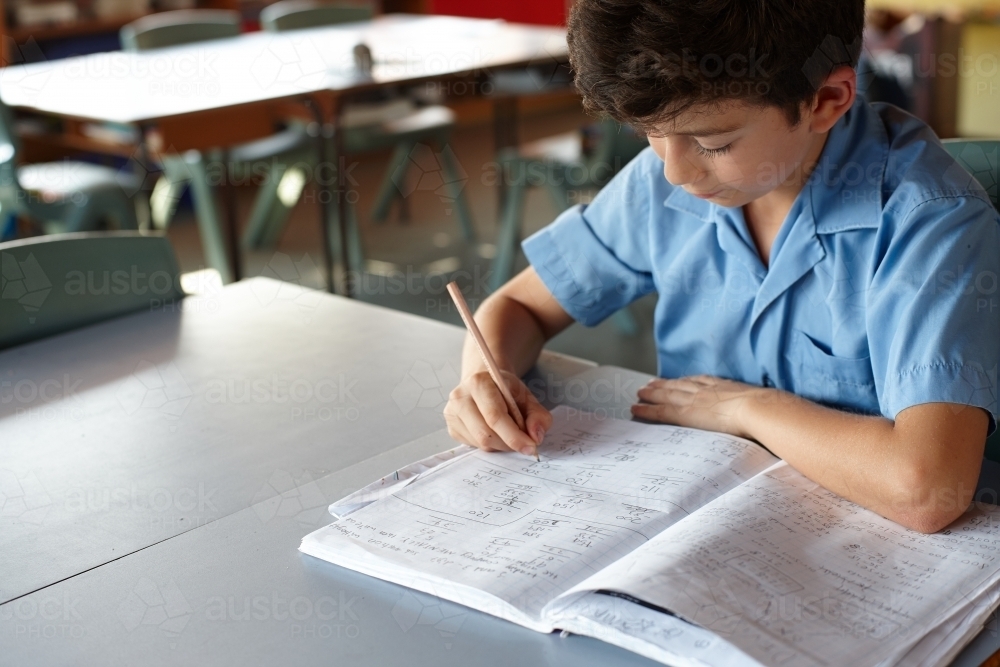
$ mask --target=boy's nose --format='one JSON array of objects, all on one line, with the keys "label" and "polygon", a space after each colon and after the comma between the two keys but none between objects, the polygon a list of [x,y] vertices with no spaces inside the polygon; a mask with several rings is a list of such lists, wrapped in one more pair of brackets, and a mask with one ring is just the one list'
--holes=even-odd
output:
[{"label": "boy's nose", "polygon": [[690,158],[686,147],[672,146],[668,142],[664,157],[664,175],[668,182],[675,186],[680,186],[692,184],[699,180],[704,172]]}]

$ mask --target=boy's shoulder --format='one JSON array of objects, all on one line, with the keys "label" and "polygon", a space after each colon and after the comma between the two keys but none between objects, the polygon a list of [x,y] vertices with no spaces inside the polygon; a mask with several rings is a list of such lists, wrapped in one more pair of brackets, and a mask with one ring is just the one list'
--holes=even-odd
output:
[{"label": "boy's shoulder", "polygon": [[[993,205],[981,184],[973,177],[948,153],[935,133],[924,121],[893,105],[863,103],[869,122],[877,125],[868,136],[874,140],[876,135],[884,133],[885,165],[879,185],[883,215],[907,217],[918,208],[935,201],[945,203],[958,198],[980,200],[985,209],[992,212]],[[869,185],[874,189],[876,182]]]}]

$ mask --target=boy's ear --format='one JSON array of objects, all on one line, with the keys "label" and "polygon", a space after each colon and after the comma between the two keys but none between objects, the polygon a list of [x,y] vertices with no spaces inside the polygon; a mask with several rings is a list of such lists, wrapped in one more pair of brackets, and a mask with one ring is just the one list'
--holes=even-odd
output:
[{"label": "boy's ear", "polygon": [[848,66],[842,66],[835,69],[824,81],[820,87],[813,101],[810,117],[810,128],[813,132],[822,133],[828,132],[845,113],[852,107],[857,95],[857,75],[855,70]]}]

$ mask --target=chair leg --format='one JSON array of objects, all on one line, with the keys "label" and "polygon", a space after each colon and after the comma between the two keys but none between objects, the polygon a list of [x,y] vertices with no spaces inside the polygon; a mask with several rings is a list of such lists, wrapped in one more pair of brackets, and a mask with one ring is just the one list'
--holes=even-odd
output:
[{"label": "chair leg", "polygon": [[510,185],[507,192],[506,200],[497,241],[497,254],[493,263],[492,274],[490,284],[491,291],[495,291],[512,277],[514,264],[517,252],[526,186],[525,179],[519,178],[516,182]]},{"label": "chair leg", "polygon": [[[550,178],[546,189],[548,190],[554,206],[557,212],[561,213],[570,207],[568,189],[565,183],[565,178],[556,179]],[[556,184],[558,180],[560,184]]]},{"label": "chair leg", "polygon": [[268,229],[274,207],[279,203],[278,194],[282,179],[288,170],[288,165],[275,163],[269,167],[267,177],[259,188],[242,240],[243,247],[247,249],[256,249],[262,247],[262,240],[269,230]]},{"label": "chair leg", "polygon": [[415,144],[411,142],[397,144],[380,186],[373,209],[372,220],[379,222],[383,222],[387,219],[393,200],[402,195],[397,183],[403,183],[409,169],[409,156]]},{"label": "chair leg", "polygon": [[178,182],[173,180],[164,174],[157,181],[150,196],[150,209],[152,225],[156,230],[166,230],[176,211],[180,199],[187,184],[185,181]]},{"label": "chair leg", "polygon": [[365,256],[358,222],[356,209],[352,204],[348,203],[346,209],[348,220],[347,238],[348,240],[348,257],[349,269],[357,274],[358,278],[364,272],[365,266]]},{"label": "chair leg", "polygon": [[121,230],[139,230],[138,219],[136,209],[136,201],[124,195],[124,193],[116,192],[115,194],[102,197],[103,200],[101,208],[107,212],[106,215],[115,228]]},{"label": "chair leg", "polygon": [[464,192],[464,188],[467,178],[461,178],[458,166],[454,159],[454,154],[446,142],[442,147],[441,160],[443,172],[449,192],[449,196],[453,199],[461,231],[465,241],[471,243],[475,241],[475,233],[471,213]]},{"label": "chair leg", "polygon": [[191,189],[204,252],[208,266],[219,271],[224,283],[232,282],[232,274],[220,218],[213,191],[209,183],[204,161],[200,154],[189,154],[185,159],[191,173]]},{"label": "chair leg", "polygon": [[64,220],[64,232],[69,233],[92,231],[98,230],[103,219],[106,223],[107,217],[98,205],[100,201],[95,201],[95,194],[84,195],[84,201],[68,206],[69,211]]}]

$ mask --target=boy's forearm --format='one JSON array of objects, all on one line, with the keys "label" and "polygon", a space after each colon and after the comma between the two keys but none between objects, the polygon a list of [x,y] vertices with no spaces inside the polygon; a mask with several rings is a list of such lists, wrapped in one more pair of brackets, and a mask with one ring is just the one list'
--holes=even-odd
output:
[{"label": "boy's forearm", "polygon": [[[908,527],[925,532],[937,531],[964,511],[972,498],[982,454],[981,441],[977,451],[976,439],[985,435],[987,417],[980,409],[940,404],[914,407],[900,415],[896,422],[882,417],[856,415],[831,409],[779,390],[759,390],[747,400],[740,419],[747,436],[757,440],[806,476],[830,490]],[[956,411],[962,411],[962,418],[956,427]]]},{"label": "boy's forearm", "polygon": [[[486,300],[475,316],[478,325],[499,367],[518,376],[524,375],[535,363],[544,345],[546,338],[539,323],[522,304],[499,292]],[[463,350],[462,375],[463,380],[474,373],[486,370],[471,334],[467,335]]]}]

